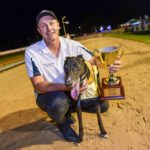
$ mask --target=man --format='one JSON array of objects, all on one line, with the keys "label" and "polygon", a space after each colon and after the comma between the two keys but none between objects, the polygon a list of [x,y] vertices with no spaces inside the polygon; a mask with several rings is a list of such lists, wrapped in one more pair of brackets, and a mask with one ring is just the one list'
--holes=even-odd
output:
[{"label": "man", "polygon": [[[66,56],[76,56],[82,54],[84,59],[89,62],[95,64],[94,59],[91,54],[84,46],[77,42],[69,39],[65,38],[59,36],[59,29],[60,29],[58,20],[55,14],[51,11],[47,10],[43,10],[37,15],[36,20],[37,29],[39,33],[43,39],[28,47],[25,53],[25,58],[28,75],[33,85],[37,98],[36,100],[37,104],[42,110],[47,112],[50,118],[52,118],[57,124],[59,129],[63,135],[66,140],[76,142],[78,137],[74,130],[71,128],[70,124],[72,121],[68,114],[70,100],[67,94],[70,89],[64,85],[64,71],[63,67]],[[114,65],[110,66],[111,72],[115,72],[119,70],[121,62],[117,60]],[[105,102],[100,105],[106,107],[104,111],[108,110],[108,101],[105,105]],[[87,86],[85,85],[80,89],[80,93],[81,92],[85,91]]]}]

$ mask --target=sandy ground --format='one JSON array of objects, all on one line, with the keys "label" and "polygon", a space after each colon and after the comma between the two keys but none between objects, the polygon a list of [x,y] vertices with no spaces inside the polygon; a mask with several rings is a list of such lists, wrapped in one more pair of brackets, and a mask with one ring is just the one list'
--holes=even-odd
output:
[{"label": "sandy ground", "polygon": [[[96,115],[88,113],[83,113],[84,133],[85,131],[84,140],[80,146],[75,146],[73,143],[67,142],[63,139],[61,133],[57,129],[52,121],[48,119],[46,113],[43,112],[36,106],[34,98],[32,86],[26,74],[25,65],[22,65],[7,71],[0,73],[0,150],[62,150],[66,149],[73,150],[93,150],[97,149],[106,150],[146,150],[150,149],[150,46],[142,43],[133,41],[114,38],[102,37],[98,38],[94,38],[81,42],[91,50],[111,45],[117,46],[122,45],[125,53],[122,59],[122,69],[116,74],[122,77],[122,81],[125,89],[126,99],[124,100],[116,100],[110,101],[110,108],[108,112],[102,115],[104,125],[109,135],[109,139],[103,139],[99,137],[99,132]],[[107,73],[107,70],[102,70],[102,77],[106,77]],[[76,122],[72,127],[77,131],[78,127]]]}]

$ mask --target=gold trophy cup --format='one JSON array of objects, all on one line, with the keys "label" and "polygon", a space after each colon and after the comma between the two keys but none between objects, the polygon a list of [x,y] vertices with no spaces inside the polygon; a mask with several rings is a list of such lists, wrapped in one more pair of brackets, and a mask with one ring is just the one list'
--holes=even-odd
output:
[{"label": "gold trophy cup", "polygon": [[[101,100],[106,100],[121,99],[125,99],[124,88],[121,81],[121,77],[115,77],[113,73],[109,72],[109,73],[108,77],[104,78],[102,78],[102,85],[100,89],[101,89]],[[95,49],[94,52],[95,57],[98,58],[98,61],[101,61],[103,65],[107,68],[112,64],[114,64],[115,60],[117,60],[118,56],[121,58],[123,54],[123,50],[122,50],[120,45],[119,47],[113,46],[110,46],[99,49],[100,50]],[[120,54],[118,53],[121,52]]]}]

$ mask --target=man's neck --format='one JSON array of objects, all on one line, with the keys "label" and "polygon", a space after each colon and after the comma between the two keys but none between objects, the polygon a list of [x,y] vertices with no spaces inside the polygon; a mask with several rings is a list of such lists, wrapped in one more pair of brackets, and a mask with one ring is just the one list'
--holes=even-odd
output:
[{"label": "man's neck", "polygon": [[47,47],[48,47],[50,51],[54,53],[58,58],[60,49],[60,44],[59,37],[58,39],[52,40],[49,42],[45,41]]}]

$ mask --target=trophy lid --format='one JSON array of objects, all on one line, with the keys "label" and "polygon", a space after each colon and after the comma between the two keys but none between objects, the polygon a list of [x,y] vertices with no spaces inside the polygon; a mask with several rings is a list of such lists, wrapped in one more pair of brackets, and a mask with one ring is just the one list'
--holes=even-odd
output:
[{"label": "trophy lid", "polygon": [[108,53],[112,52],[117,51],[119,47],[115,46],[107,46],[109,47],[104,47],[99,49],[100,52],[104,53]]}]

